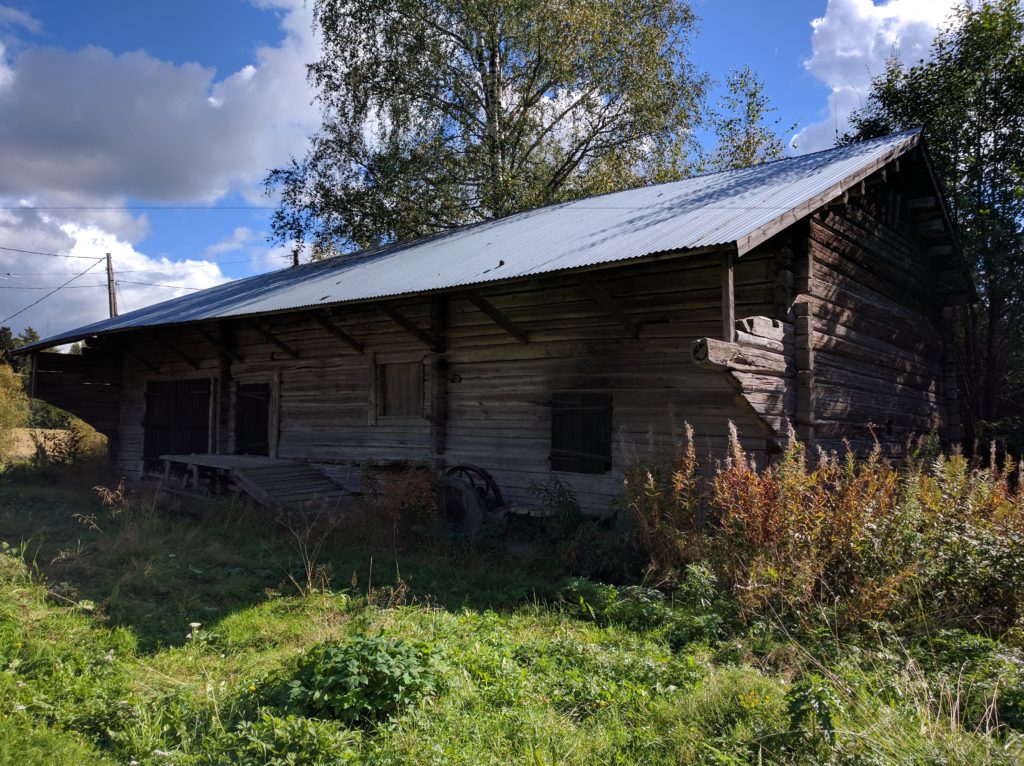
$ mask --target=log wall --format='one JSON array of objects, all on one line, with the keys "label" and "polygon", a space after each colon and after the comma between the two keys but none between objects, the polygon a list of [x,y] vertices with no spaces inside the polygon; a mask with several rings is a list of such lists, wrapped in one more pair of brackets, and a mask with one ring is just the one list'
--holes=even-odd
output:
[{"label": "log wall", "polygon": [[856,449],[870,449],[876,437],[888,452],[898,452],[910,441],[934,431],[944,441],[949,437],[946,386],[949,346],[944,342],[942,326],[942,298],[928,257],[907,220],[894,219],[884,188],[811,218],[807,248],[810,254],[809,295],[800,297],[810,305],[813,323],[814,435],[820,448],[842,450],[844,438]]},{"label": "log wall", "polygon": [[[350,487],[357,488],[364,464],[414,461],[440,466],[468,462],[490,469],[510,501],[530,502],[530,484],[550,477],[551,394],[556,391],[610,392],[613,397],[613,469],[605,474],[562,474],[588,510],[606,511],[621,489],[621,471],[632,452],[647,450],[649,444],[671,446],[675,429],[685,420],[694,425],[700,447],[713,452],[724,451],[728,420],[733,420],[753,453],[765,450],[768,428],[745,406],[725,376],[700,370],[689,357],[693,339],[721,332],[721,256],[715,253],[671,258],[589,272],[590,280],[574,274],[487,286],[474,291],[388,302],[420,335],[402,326],[378,303],[338,309],[329,321],[364,347],[360,354],[301,311],[260,320],[286,350],[241,318],[199,331],[187,326],[164,332],[175,352],[142,333],[118,336],[126,348],[120,424],[120,464],[128,474],[140,472],[145,381],[203,376],[213,378],[211,451],[233,451],[233,384],[268,380],[279,392],[275,415],[277,456],[317,463]],[[375,415],[373,379],[377,363],[421,360],[424,372],[423,417],[391,418]],[[750,254],[735,266],[736,313],[741,317],[772,313],[775,299],[775,265],[771,256]],[[238,359],[230,359],[210,343],[216,335]]]}]

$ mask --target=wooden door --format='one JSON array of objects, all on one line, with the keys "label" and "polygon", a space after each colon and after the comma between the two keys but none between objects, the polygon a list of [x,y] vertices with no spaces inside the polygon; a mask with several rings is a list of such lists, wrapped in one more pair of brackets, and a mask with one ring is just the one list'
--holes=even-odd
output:
[{"label": "wooden door", "polygon": [[207,378],[197,379],[161,381],[148,381],[145,393],[145,412],[142,425],[144,430],[143,457],[145,461],[155,461],[162,454],[206,454],[209,450],[210,408],[211,381]]},{"label": "wooden door", "polygon": [[270,383],[238,383],[236,387],[235,416],[235,454],[242,454],[267,456],[270,452],[269,447],[269,432],[271,389]]}]

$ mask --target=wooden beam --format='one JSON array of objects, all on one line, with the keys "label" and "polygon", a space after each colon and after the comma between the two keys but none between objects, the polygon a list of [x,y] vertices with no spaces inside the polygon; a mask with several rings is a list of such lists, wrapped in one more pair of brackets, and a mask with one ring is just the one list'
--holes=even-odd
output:
[{"label": "wooden beam", "polygon": [[414,336],[428,348],[432,347],[431,339],[430,335],[419,327],[389,304],[383,302],[380,306],[381,310],[400,326]]},{"label": "wooden beam", "polygon": [[733,254],[725,251],[722,256],[722,281],[721,285],[722,301],[722,339],[730,343],[735,340],[735,307]]},{"label": "wooden beam", "polygon": [[264,327],[255,319],[249,319],[248,324],[270,343],[276,346],[293,358],[298,359],[300,355],[299,352],[279,339],[268,329]]},{"label": "wooden beam", "polygon": [[244,363],[244,358],[228,345],[220,340],[210,332],[202,328],[196,328],[196,332],[209,342],[215,348],[235,362],[240,363]]},{"label": "wooden beam", "polygon": [[149,335],[158,343],[166,348],[184,361],[197,371],[200,367],[199,362],[184,352],[176,345],[161,335],[155,330],[150,330]]},{"label": "wooden beam", "polygon": [[470,302],[493,321],[501,327],[521,344],[530,343],[527,333],[491,303],[474,291],[468,291],[464,294]]},{"label": "wooden beam", "polygon": [[638,329],[636,325],[628,315],[606,290],[599,285],[589,274],[581,274],[579,278],[581,283],[590,296],[608,313],[622,325],[630,338],[638,338]]},{"label": "wooden beam", "polygon": [[107,342],[122,353],[131,357],[154,373],[160,373],[159,367],[127,346],[108,339]]},{"label": "wooden beam", "polygon": [[313,320],[325,330],[343,342],[357,353],[364,354],[364,345],[353,338],[322,315],[314,313],[312,316]]}]

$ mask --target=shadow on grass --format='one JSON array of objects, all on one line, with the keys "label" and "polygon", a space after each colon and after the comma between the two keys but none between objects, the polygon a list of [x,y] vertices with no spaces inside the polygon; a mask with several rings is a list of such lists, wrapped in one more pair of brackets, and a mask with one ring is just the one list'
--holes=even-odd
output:
[{"label": "shadow on grass", "polygon": [[[55,602],[84,604],[109,625],[131,628],[143,652],[185,643],[192,621],[213,629],[225,616],[281,595],[295,595],[305,576],[301,556],[291,536],[265,511],[227,500],[212,505],[160,500],[149,490],[135,490],[115,509],[103,506],[93,486],[116,487],[116,476],[71,470],[42,473],[23,468],[0,473],[0,539],[24,548],[26,558],[45,579]],[[353,595],[399,587],[407,598],[451,610],[464,608],[507,611],[555,597],[559,576],[551,555],[518,562],[500,553],[473,551],[463,543],[438,540],[418,529],[400,537],[368,515],[376,510],[364,506],[356,521],[335,526],[318,557],[329,588],[350,590]]]}]

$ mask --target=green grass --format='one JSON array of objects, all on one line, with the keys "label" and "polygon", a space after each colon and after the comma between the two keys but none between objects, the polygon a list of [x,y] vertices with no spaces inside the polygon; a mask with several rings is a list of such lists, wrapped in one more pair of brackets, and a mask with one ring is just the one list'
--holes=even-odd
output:
[{"label": "green grass", "polygon": [[[301,581],[296,550],[272,522],[242,508],[216,507],[197,517],[156,508],[143,496],[115,515],[100,505],[84,476],[42,484],[12,473],[0,476],[0,538],[10,545],[0,556],[0,765],[121,763],[160,764],[370,763],[375,764],[735,764],[758,763],[923,764],[1019,763],[1023,760],[1024,660],[1012,645],[957,632],[915,641],[886,633],[839,640],[826,630],[792,639],[778,626],[728,627],[728,605],[718,605],[725,627],[700,633],[702,606],[666,605],[648,590],[616,591],[566,581],[550,550],[524,562],[497,552],[475,553],[453,544],[406,549],[370,544],[374,536],[340,528],[323,554],[331,587],[300,596],[289,575]],[[382,720],[347,726],[297,714],[279,696],[301,653],[319,644],[378,634],[429,647],[441,674],[437,689]]]}]

